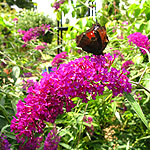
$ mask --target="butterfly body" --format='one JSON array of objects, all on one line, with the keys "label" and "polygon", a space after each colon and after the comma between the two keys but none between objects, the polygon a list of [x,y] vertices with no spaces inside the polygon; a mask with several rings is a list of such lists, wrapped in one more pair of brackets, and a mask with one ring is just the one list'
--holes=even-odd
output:
[{"label": "butterfly body", "polygon": [[106,28],[104,26],[100,26],[100,24],[96,23],[98,24],[93,24],[93,25],[90,29],[85,32],[84,31],[81,35],[77,36],[76,40],[77,46],[82,48],[85,51],[89,53],[91,53],[95,55],[103,55],[103,51],[107,45],[109,40],[108,41],[108,37],[106,33]]}]

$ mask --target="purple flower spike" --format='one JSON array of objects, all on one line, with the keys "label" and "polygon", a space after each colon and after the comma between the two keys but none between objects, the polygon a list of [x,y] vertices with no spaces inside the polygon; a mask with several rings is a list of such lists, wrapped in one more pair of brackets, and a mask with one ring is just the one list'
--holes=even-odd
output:
[{"label": "purple flower spike", "polygon": [[132,65],[134,64],[133,61],[127,60],[129,61],[124,62],[121,67],[122,70],[124,68],[126,70]]},{"label": "purple flower spike", "polygon": [[62,137],[58,136],[57,137],[57,132],[55,127],[54,129],[49,132],[51,133],[48,133],[48,134],[45,141],[44,146],[44,150],[57,150],[58,144],[60,142],[60,138]]},{"label": "purple flower spike", "polygon": [[10,146],[11,146],[6,138],[6,135],[5,137],[3,133],[0,137],[0,150],[10,150]]},{"label": "purple flower spike", "polygon": [[86,128],[90,135],[92,136],[94,132],[94,126],[92,125],[93,119],[90,117],[88,117],[88,120],[86,116],[84,116],[83,119],[83,121],[91,125],[90,127],[88,126],[86,126]]},{"label": "purple flower spike", "polygon": [[65,0],[59,0],[55,2],[53,6],[53,9],[54,7],[56,11],[57,10],[61,7],[59,6],[65,2]]},{"label": "purple flower spike", "polygon": [[13,21],[16,22],[18,21],[18,18],[14,18]]},{"label": "purple flower spike", "polygon": [[26,43],[22,46],[25,47],[27,43],[28,42],[32,40],[37,40],[35,39],[41,35],[44,35],[48,29],[49,32],[50,28],[50,25],[44,24],[41,25],[41,26],[33,28],[31,28],[27,31],[24,31],[20,29],[18,31],[22,36],[23,34],[22,40]]},{"label": "purple flower spike", "polygon": [[37,50],[41,50],[45,49],[45,47],[41,45],[39,45],[34,48]]},{"label": "purple flower spike", "polygon": [[65,59],[68,57],[67,52],[61,52],[61,53],[56,55],[51,64],[52,64],[53,67],[58,67],[60,64],[64,62],[64,58]]}]

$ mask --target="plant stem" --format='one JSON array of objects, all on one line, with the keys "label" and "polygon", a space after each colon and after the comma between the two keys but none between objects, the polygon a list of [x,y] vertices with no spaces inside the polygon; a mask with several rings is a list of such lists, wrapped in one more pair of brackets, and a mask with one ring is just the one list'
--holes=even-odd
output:
[{"label": "plant stem", "polygon": [[144,89],[149,93],[150,93],[150,91],[146,88],[137,82],[131,81],[130,82],[137,85],[138,85]]}]

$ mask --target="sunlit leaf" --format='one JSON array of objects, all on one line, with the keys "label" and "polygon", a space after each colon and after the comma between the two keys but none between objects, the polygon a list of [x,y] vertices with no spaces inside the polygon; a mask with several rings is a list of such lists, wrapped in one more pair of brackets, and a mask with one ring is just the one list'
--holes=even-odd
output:
[{"label": "sunlit leaf", "polygon": [[149,128],[148,123],[144,115],[140,106],[130,93],[127,94],[125,91],[124,94],[127,99],[129,103],[132,107],[133,109],[137,114],[145,125],[149,130]]},{"label": "sunlit leaf", "polygon": [[20,68],[18,66],[14,66],[12,70],[12,74],[13,78],[17,79],[20,75]]},{"label": "sunlit leaf", "polygon": [[60,145],[69,150],[72,150],[72,147],[65,143],[59,142],[59,146]]}]

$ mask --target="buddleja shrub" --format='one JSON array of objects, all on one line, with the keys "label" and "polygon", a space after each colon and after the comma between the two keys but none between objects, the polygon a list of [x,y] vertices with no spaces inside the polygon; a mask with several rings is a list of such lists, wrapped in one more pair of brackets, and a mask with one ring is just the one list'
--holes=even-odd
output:
[{"label": "buddleja shrub", "polygon": [[[16,118],[14,117],[11,123],[11,130],[15,132],[16,136],[17,142],[21,143],[20,148],[28,149],[30,144],[33,145],[29,147],[38,147],[41,141],[40,134],[44,133],[44,129],[46,126],[46,122],[54,123],[58,115],[60,115],[66,112],[70,112],[73,107],[74,109],[75,104],[72,100],[73,98],[78,97],[82,99],[82,103],[86,103],[89,101],[88,96],[95,100],[97,95],[103,95],[105,90],[112,90],[112,98],[124,92],[131,93],[131,85],[127,76],[130,73],[124,69],[118,70],[112,67],[112,65],[116,57],[109,54],[105,54],[105,56],[95,56],[91,57],[87,56],[77,59],[66,64],[60,64],[59,68],[53,68],[53,72],[49,73],[43,73],[43,77],[40,82],[35,82],[34,85],[28,88],[28,94],[24,101],[19,100],[17,107],[17,111]],[[89,123],[93,121],[89,117]],[[36,137],[38,133],[39,137]],[[87,122],[85,119],[83,121]],[[92,135],[92,128],[91,133]]]}]

